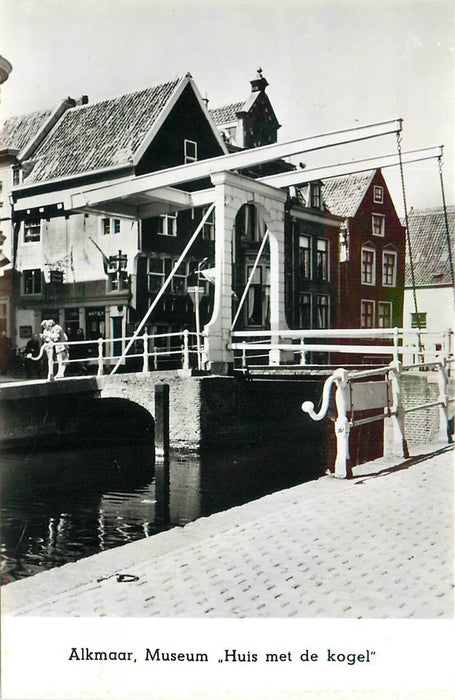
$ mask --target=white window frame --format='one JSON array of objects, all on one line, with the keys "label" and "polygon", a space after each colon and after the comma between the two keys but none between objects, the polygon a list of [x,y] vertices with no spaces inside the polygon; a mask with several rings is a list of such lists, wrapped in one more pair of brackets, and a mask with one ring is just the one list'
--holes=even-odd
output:
[{"label": "white window frame", "polygon": [[[299,326],[302,327],[302,310],[305,305],[309,310],[309,324],[308,328],[311,329],[313,325],[313,297],[311,293],[307,292],[299,292]],[[302,304],[306,296],[308,298],[309,304]]]},{"label": "white window frame", "polygon": [[[184,139],[184,162],[185,164],[199,161],[198,160],[198,147],[197,142],[188,139]],[[193,148],[193,154],[188,152]]]},{"label": "white window frame", "polygon": [[383,204],[384,200],[384,190],[383,186],[375,185],[373,187],[373,202],[379,204]]},{"label": "white window frame", "polygon": [[[203,225],[202,236],[203,239],[213,241],[215,240],[215,210],[213,209]],[[202,219],[208,210],[208,206],[202,209]]]},{"label": "white window frame", "polygon": [[[41,268],[30,268],[22,270],[22,292],[23,296],[31,297],[34,296],[41,296],[43,293],[43,274]],[[35,288],[36,279],[40,278],[39,284],[40,288],[39,291],[26,292],[25,273],[30,273],[28,272],[33,272],[38,273],[34,278],[34,282],[33,287]]]},{"label": "white window frame", "polygon": [[[160,257],[156,257],[152,255],[147,258],[147,289],[149,294],[157,294],[159,290],[162,286],[165,280],[169,274],[172,267],[172,261],[170,258]],[[150,280],[153,278],[157,278],[162,281],[157,289],[151,289]],[[151,271],[151,265],[152,261],[159,261],[161,267],[160,271]]]},{"label": "white window frame", "polygon": [[[187,292],[188,266],[188,262],[183,261],[175,272],[171,281],[171,289],[172,293],[180,295],[185,295]],[[179,290],[176,286],[177,281],[183,282],[183,288]],[[178,259],[172,260],[172,265],[171,269],[174,269]]]},{"label": "white window frame", "polygon": [[[327,294],[316,294],[316,325],[317,329],[321,329],[321,330],[330,328],[330,296]],[[327,318],[327,326],[319,326],[319,308],[326,308]],[[319,301],[321,299],[327,299],[327,304],[320,305]]]},{"label": "white window frame", "polygon": [[410,312],[410,328],[427,329],[427,312]]},{"label": "white window frame", "polygon": [[[394,250],[385,248],[382,252],[382,286],[385,287],[392,288],[396,287],[397,271],[397,252]],[[386,279],[385,270],[385,259],[386,255],[390,255],[394,257],[394,262],[392,270],[392,282],[387,284]]]},{"label": "white window frame", "polygon": [[[385,236],[385,217],[383,214],[379,214],[374,212],[373,214],[372,212],[372,235],[376,237],[379,237],[384,238]],[[380,231],[379,233],[375,233],[375,219],[381,222]]]},{"label": "white window frame", "polygon": [[[378,327],[383,328],[389,328],[393,327],[393,303],[390,301],[378,301],[377,306]],[[388,307],[390,311],[389,312],[390,325],[384,325],[381,321],[381,316],[383,319],[383,314],[381,314],[381,308],[385,308],[383,307]]]},{"label": "white window frame", "polygon": [[[329,239],[325,238],[316,238],[316,273],[318,281],[330,281],[330,252]],[[325,270],[323,270],[323,275],[319,277],[319,255],[320,251],[325,253]],[[325,250],[323,251],[319,249],[319,244],[324,241]]]},{"label": "white window frame", "polygon": [[[375,301],[370,299],[361,299],[360,306],[360,328],[375,328]],[[364,315],[363,310],[365,304],[371,304],[372,312],[371,316],[372,320],[371,326],[363,324],[363,319]]]},{"label": "white window frame", "polygon": [[[376,286],[376,248],[370,244],[364,244],[361,249],[361,284],[368,286]],[[371,271],[371,281],[366,281],[367,275],[365,274],[364,263],[364,252],[371,253],[373,257],[372,256]]]},{"label": "white window frame", "polygon": [[[39,243],[41,241],[42,233],[42,218],[36,217],[28,221],[24,221],[23,226],[23,240],[25,244]],[[38,232],[35,231],[38,229]]]},{"label": "white window frame", "polygon": [[[299,273],[302,278],[307,279],[312,279],[312,236],[305,234],[299,234],[299,253],[298,257],[299,265]],[[306,275],[303,268],[305,267],[301,265],[301,251],[307,251],[305,257],[308,261],[308,275]],[[302,239],[306,239],[308,243],[308,246],[302,245]]]},{"label": "white window frame", "polygon": [[121,219],[117,218],[109,217],[102,217],[100,227],[101,225],[101,234],[106,235],[117,234],[121,232]]},{"label": "white window frame", "polygon": [[164,236],[177,237],[177,212],[172,212],[174,213],[162,214],[159,218],[158,229],[157,233]]}]

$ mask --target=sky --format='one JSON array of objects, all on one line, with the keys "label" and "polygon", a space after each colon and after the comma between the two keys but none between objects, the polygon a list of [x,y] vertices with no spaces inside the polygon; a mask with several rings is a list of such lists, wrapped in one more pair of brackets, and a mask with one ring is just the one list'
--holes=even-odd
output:
[{"label": "sky", "polygon": [[[403,117],[403,150],[444,145],[444,180],[447,203],[454,203],[454,86],[455,2],[447,0],[199,0],[0,0],[0,53],[12,63],[13,71],[1,90],[0,118],[54,106],[65,97],[87,94],[91,102],[148,87],[191,72],[202,95],[209,98],[209,108],[247,99],[257,69],[260,65],[269,84],[267,90],[281,126],[278,140],[283,141]],[[405,167],[407,207],[422,208],[441,205],[441,196],[437,160]],[[302,157],[307,167],[391,153],[397,149],[394,135],[343,148],[335,148]],[[398,169],[383,170],[400,216],[403,209]]]}]

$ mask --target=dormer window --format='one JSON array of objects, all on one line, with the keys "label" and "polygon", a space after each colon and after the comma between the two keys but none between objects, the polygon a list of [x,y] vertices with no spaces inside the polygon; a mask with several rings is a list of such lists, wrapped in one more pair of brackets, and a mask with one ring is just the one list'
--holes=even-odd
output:
[{"label": "dormer window", "polygon": [[312,183],[310,186],[310,205],[312,208],[321,209],[321,188],[320,184],[316,183]]},{"label": "dormer window", "polygon": [[12,182],[13,186],[19,185],[21,182],[21,171],[20,167],[13,167]]},{"label": "dormer window", "polygon": [[380,204],[384,204],[383,203],[384,190],[382,186],[376,186],[375,184],[373,191],[373,199],[374,203]]},{"label": "dormer window", "polygon": [[185,164],[198,161],[197,146],[197,142],[184,139],[184,162]]}]

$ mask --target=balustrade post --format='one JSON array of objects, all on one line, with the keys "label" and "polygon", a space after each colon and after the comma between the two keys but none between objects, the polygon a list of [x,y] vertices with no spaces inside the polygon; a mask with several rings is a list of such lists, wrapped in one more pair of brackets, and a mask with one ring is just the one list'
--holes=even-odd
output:
[{"label": "balustrade post", "polygon": [[348,463],[350,457],[349,448],[349,437],[351,425],[347,417],[347,412],[350,404],[349,387],[346,370],[338,370],[338,375],[334,380],[336,387],[335,399],[337,411],[337,417],[335,423],[335,432],[337,444],[337,451],[334,474],[335,478],[347,478],[349,466]]},{"label": "balustrade post", "polygon": [[142,337],[143,345],[143,365],[142,372],[146,374],[149,370],[149,364],[148,341],[148,336],[147,332],[145,332]]},{"label": "balustrade post", "polygon": [[[399,362],[398,347],[399,349],[399,328],[395,327],[393,330],[393,347],[394,345],[393,360],[395,362]],[[403,342],[404,344],[404,340],[403,338]]]},{"label": "balustrade post", "polygon": [[302,366],[306,365],[306,353],[304,349],[305,343],[305,339],[301,337],[300,342],[301,349],[300,352],[300,365]]},{"label": "balustrade post", "polygon": [[448,406],[449,402],[448,387],[447,362],[443,361],[438,367],[438,381],[439,395],[438,399],[441,403],[439,410],[439,420],[438,441],[452,443],[453,441],[449,424],[449,415]]},{"label": "balustrade post", "polygon": [[153,349],[153,366],[154,370],[157,370],[158,368],[158,355],[156,346],[154,344]]},{"label": "balustrade post", "polygon": [[247,365],[246,358],[246,351],[245,347],[242,347],[242,369],[246,369]]},{"label": "balustrade post", "polygon": [[390,408],[391,413],[384,421],[384,456],[409,458],[409,453],[407,443],[405,436],[405,414],[402,399],[402,384],[401,380],[402,372],[402,365],[400,361],[390,363],[390,370],[391,378],[390,382],[392,397],[392,404]]},{"label": "balustrade post", "polygon": [[98,369],[97,376],[102,376],[104,371],[103,354],[103,338],[100,337],[97,342],[98,344]]},{"label": "balustrade post", "polygon": [[185,370],[189,370],[190,365],[189,360],[189,331],[185,329],[183,332],[183,369]]}]

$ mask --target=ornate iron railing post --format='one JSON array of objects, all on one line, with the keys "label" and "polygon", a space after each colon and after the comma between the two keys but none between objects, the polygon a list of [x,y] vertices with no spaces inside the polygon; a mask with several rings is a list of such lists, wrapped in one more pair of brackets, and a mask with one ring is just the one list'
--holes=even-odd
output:
[{"label": "ornate iron railing post", "polygon": [[350,453],[349,452],[349,437],[351,424],[347,416],[347,412],[350,406],[349,389],[349,385],[347,380],[348,374],[346,369],[337,370],[338,374],[334,380],[336,387],[335,399],[337,410],[337,417],[335,423],[335,432],[337,444],[337,452],[335,464],[334,476],[338,478],[346,478],[348,475]]},{"label": "ornate iron railing post", "polygon": [[189,359],[189,332],[186,328],[183,332],[183,369],[188,371],[190,366]]},{"label": "ornate iron railing post", "polygon": [[452,443],[452,438],[449,426],[449,416],[448,405],[449,401],[447,364],[445,358],[438,366],[438,381],[439,395],[438,399],[440,403],[439,410],[439,422],[438,441]]}]

